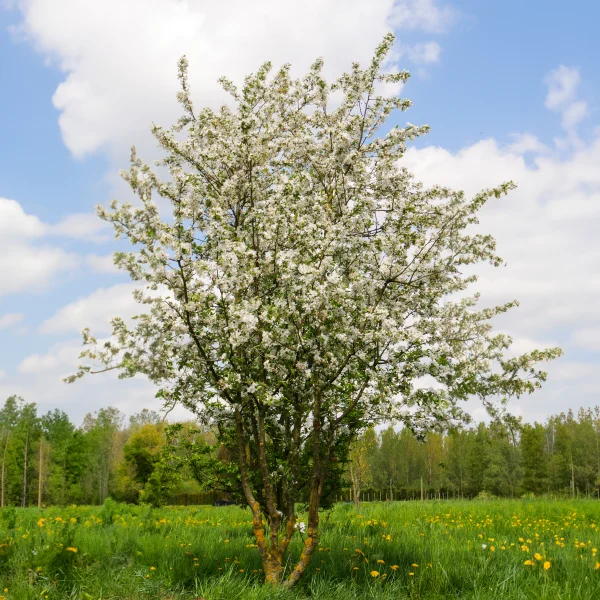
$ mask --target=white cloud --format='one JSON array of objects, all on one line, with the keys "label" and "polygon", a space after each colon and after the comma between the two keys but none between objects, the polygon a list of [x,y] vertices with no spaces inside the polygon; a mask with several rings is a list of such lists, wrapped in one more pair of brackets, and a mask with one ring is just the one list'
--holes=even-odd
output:
[{"label": "white cloud", "polygon": [[591,327],[576,329],[572,334],[569,341],[570,345],[593,351],[600,351],[600,326],[598,327]]},{"label": "white cloud", "polygon": [[140,285],[130,283],[125,283],[106,288],[100,288],[88,296],[77,299],[58,310],[55,314],[40,325],[39,332],[43,334],[50,334],[61,335],[69,333],[78,333],[88,326],[94,335],[102,335],[111,333],[110,320],[117,316],[125,319],[144,312],[144,307],[135,301],[132,296],[132,291]]},{"label": "white cloud", "polygon": [[111,228],[110,224],[102,220],[93,213],[80,213],[69,215],[59,222],[53,225],[47,227],[46,234],[91,242],[105,242],[111,238],[107,233]]},{"label": "white cloud", "polygon": [[441,148],[409,149],[403,162],[419,179],[429,184],[440,183],[473,194],[480,190],[513,179],[519,188],[502,199],[489,201],[480,214],[480,230],[492,233],[497,238],[499,254],[508,262],[508,267],[477,269],[481,276],[477,286],[486,302],[501,302],[517,298],[522,305],[501,318],[503,323],[511,322],[521,332],[537,339],[542,331],[551,334],[555,328],[600,320],[600,305],[597,301],[600,277],[600,246],[597,235],[600,223],[600,172],[594,167],[600,160],[600,137],[565,159],[552,155],[535,157],[533,164],[527,164],[519,153],[499,145],[493,140],[485,140],[453,154]]},{"label": "white cloud", "polygon": [[555,143],[558,149],[567,149],[571,147],[582,147],[582,143],[577,133],[577,126],[588,114],[588,108],[587,103],[576,99],[577,88],[580,83],[581,77],[578,69],[562,65],[548,74],[545,79],[548,89],[545,105],[548,109],[561,113],[562,117],[561,125],[567,134],[567,139],[556,139]]},{"label": "white cloud", "polygon": [[[75,371],[79,362],[78,357],[82,348],[81,339],[73,339],[53,345],[47,352],[28,356],[19,365],[16,373],[0,373],[0,398],[5,398],[14,393],[37,403],[40,414],[58,408],[68,413],[75,423],[79,423],[85,414],[109,406],[115,406],[128,415],[136,413],[144,407],[155,410],[161,410],[162,402],[155,398],[157,388],[143,376],[121,380],[112,372],[87,376],[73,384],[67,385],[61,380]],[[179,407],[169,415],[169,419],[184,419],[192,416],[184,409]]]},{"label": "white cloud", "polygon": [[565,130],[569,130],[578,125],[581,120],[587,116],[587,103],[583,101],[577,101],[568,105],[563,112],[562,125]]},{"label": "white cloud", "polygon": [[28,215],[17,201],[0,197],[0,242],[4,243],[25,238],[29,239],[41,237],[45,231],[45,226],[35,215]]},{"label": "white cloud", "polygon": [[10,328],[16,325],[24,320],[25,315],[21,313],[6,313],[0,317],[0,330]]},{"label": "white cloud", "polygon": [[530,152],[537,154],[544,154],[550,151],[548,147],[544,144],[534,135],[527,133],[520,134],[514,134],[511,136],[514,141],[506,148],[511,152],[517,154],[524,154]]},{"label": "white cloud", "polygon": [[431,41],[425,43],[417,44],[406,49],[406,52],[411,61],[420,64],[434,63],[438,62],[441,54],[441,47],[437,42]]},{"label": "white cloud", "polygon": [[0,197],[0,296],[21,292],[38,292],[44,290],[57,280],[59,276],[75,269],[79,263],[79,257],[60,248],[39,243],[48,230],[48,226],[35,216],[27,214],[17,201]]},{"label": "white cloud", "polygon": [[[23,19],[17,34],[28,39],[46,59],[58,65],[65,74],[52,99],[60,114],[59,123],[65,144],[77,158],[104,148],[121,162],[128,154],[131,143],[153,151],[155,145],[149,133],[151,121],[168,126],[181,114],[175,99],[178,88],[176,65],[179,58],[186,53],[190,63],[190,85],[198,106],[217,106],[227,99],[216,82],[223,75],[239,81],[249,72],[254,72],[265,60],[273,60],[275,66],[289,61],[298,75],[316,58],[323,55],[327,74],[331,75],[348,69],[353,60],[368,61],[377,45],[391,28],[439,31],[446,29],[454,18],[451,10],[435,0],[410,0],[394,4],[393,0],[349,0],[342,5],[338,0],[307,0],[303,2],[282,2],[274,0],[224,0],[215,4],[197,0],[106,0],[102,3],[77,0],[20,0]],[[440,52],[432,41],[420,50],[423,60],[434,60]]]},{"label": "white cloud", "polygon": [[442,5],[434,0],[405,0],[397,3],[393,8],[390,23],[393,27],[401,29],[421,29],[431,32],[441,32],[446,31],[451,24],[454,23],[457,17],[455,12],[447,6]]},{"label": "white cloud", "polygon": [[114,274],[122,272],[114,263],[113,254],[101,256],[94,254],[86,255],[86,263],[94,272],[106,274]]},{"label": "white cloud", "polygon": [[572,68],[561,65],[559,67],[548,74],[545,78],[545,82],[548,86],[548,93],[545,101],[545,105],[548,109],[557,111],[562,110],[573,100],[577,88],[580,82],[580,74],[578,68]]}]

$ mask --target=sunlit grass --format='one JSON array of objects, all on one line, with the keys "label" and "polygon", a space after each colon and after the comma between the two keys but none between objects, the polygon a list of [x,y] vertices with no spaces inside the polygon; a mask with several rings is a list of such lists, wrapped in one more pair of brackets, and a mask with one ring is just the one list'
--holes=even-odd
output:
[{"label": "sunlit grass", "polygon": [[[252,538],[250,512],[234,507],[165,508],[161,509],[108,504],[104,507],[82,507],[0,510],[0,599],[117,598],[203,598],[213,600],[299,598],[350,599],[447,598],[600,598],[600,563],[596,552],[600,545],[600,503],[592,501],[555,502],[542,500],[481,502],[412,502],[363,504],[358,515],[351,505],[341,504],[322,515],[323,534],[309,570],[299,586],[291,592],[263,588],[260,560]],[[299,552],[300,538],[290,552],[290,565]]]}]

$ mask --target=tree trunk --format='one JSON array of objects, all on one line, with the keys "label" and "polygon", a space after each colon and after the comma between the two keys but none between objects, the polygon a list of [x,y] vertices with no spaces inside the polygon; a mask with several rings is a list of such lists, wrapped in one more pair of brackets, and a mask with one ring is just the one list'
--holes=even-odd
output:
[{"label": "tree trunk", "polygon": [[2,464],[1,481],[0,503],[0,507],[5,507],[5,468],[7,451],[10,434],[10,431],[7,431],[4,448]]},{"label": "tree trunk", "polygon": [[41,508],[42,504],[43,477],[43,437],[40,438],[39,458],[39,462],[38,485],[38,508]]},{"label": "tree trunk", "polygon": [[26,507],[27,485],[27,473],[28,461],[29,439],[29,429],[26,436],[26,441],[24,453],[24,458],[23,481],[23,485],[22,500],[21,504],[24,509]]}]

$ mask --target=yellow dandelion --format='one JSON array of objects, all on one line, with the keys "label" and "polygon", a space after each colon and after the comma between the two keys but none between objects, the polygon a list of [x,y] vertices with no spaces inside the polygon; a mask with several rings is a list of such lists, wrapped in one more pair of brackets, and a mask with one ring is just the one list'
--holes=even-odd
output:
[{"label": "yellow dandelion", "polygon": [[374,570],[370,572],[370,575],[374,578],[378,577],[381,574],[377,571]]},{"label": "yellow dandelion", "polygon": [[418,568],[419,566],[419,565],[415,563],[414,562],[411,566],[415,568]]},{"label": "yellow dandelion", "polygon": [[528,559],[529,560],[524,561],[524,565],[531,566],[533,566],[533,561]]},{"label": "yellow dandelion", "polygon": [[408,575],[410,576],[414,576],[414,572],[409,572]]},{"label": "yellow dandelion", "polygon": [[379,559],[378,558],[377,563],[380,564],[384,565],[385,563],[385,561],[381,559]]},{"label": "yellow dandelion", "polygon": [[596,562],[595,566],[595,570],[598,570],[600,567],[600,562]]},{"label": "yellow dandelion", "polygon": [[541,561],[543,557],[538,553],[535,553],[534,556],[536,560]]},{"label": "yellow dandelion", "polygon": [[550,569],[551,565],[550,561],[545,561],[543,565],[544,570],[546,570]]},{"label": "yellow dandelion", "polygon": [[392,565],[390,568],[394,571],[395,571],[400,567],[397,565]]},{"label": "yellow dandelion", "polygon": [[151,571],[155,571],[157,569],[153,566],[151,566],[150,569]]},{"label": "yellow dandelion", "polygon": [[77,548],[71,547],[67,547],[66,550],[67,551],[71,552],[76,553],[78,552]]},{"label": "yellow dandelion", "polygon": [[223,541],[225,542],[223,543],[229,543],[229,539],[227,539]]}]

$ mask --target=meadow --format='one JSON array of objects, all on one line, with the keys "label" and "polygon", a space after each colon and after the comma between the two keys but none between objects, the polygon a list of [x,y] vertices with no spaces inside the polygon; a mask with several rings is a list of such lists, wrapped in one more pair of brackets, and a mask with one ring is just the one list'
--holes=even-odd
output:
[{"label": "meadow", "polygon": [[[251,534],[250,512],[237,507],[169,507],[157,509],[108,502],[102,507],[0,509],[0,600],[54,599],[199,599],[212,600],[302,598],[339,599],[463,598],[474,599],[568,598],[585,599],[600,598],[600,502],[590,500],[556,501],[535,499],[511,501],[363,503],[358,513],[351,504],[339,504],[322,515],[323,533],[320,546],[303,581],[292,591],[263,588],[260,560]],[[292,550],[292,558],[299,552],[299,542]]]}]

